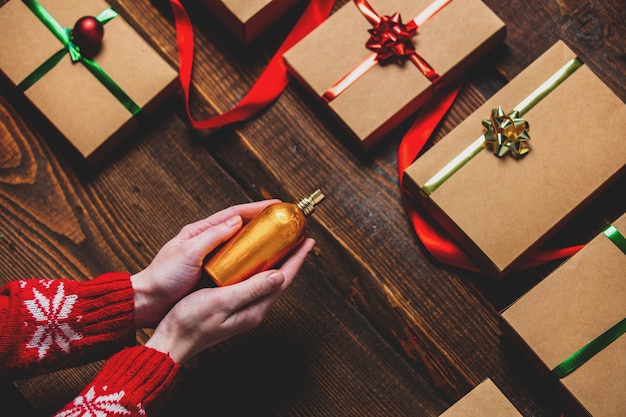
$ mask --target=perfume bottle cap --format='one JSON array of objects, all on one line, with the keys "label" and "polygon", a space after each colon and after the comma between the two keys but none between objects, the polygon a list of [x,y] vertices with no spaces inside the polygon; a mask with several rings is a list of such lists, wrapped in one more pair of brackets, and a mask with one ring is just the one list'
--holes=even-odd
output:
[{"label": "perfume bottle cap", "polygon": [[325,198],[324,194],[322,193],[320,189],[316,189],[309,197],[303,197],[296,202],[297,206],[301,209],[306,216],[310,215],[314,210],[316,205],[320,202]]}]

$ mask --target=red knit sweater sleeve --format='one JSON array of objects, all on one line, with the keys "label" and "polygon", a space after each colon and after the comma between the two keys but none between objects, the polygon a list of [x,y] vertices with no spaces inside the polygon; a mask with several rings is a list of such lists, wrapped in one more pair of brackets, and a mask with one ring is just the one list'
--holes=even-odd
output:
[{"label": "red knit sweater sleeve", "polygon": [[163,403],[168,397],[175,382],[179,367],[168,355],[144,346],[135,346],[121,351],[106,361],[102,369],[94,379],[76,398],[53,417],[98,416],[116,417],[121,416],[145,417],[162,407]]},{"label": "red knit sweater sleeve", "polygon": [[135,342],[135,330],[133,320],[134,308],[133,293],[129,273],[106,273],[89,281],[81,282],[63,279],[29,279],[10,282],[0,289],[0,378],[12,379],[34,375],[103,358],[127,344]]}]

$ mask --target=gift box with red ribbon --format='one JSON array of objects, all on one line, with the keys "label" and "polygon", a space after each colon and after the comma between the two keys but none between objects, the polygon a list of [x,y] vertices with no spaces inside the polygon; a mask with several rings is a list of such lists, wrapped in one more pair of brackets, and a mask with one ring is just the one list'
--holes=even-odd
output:
[{"label": "gift box with red ribbon", "polygon": [[622,124],[626,116],[626,105],[562,41],[558,41],[465,120],[408,166],[403,175],[403,186],[413,206],[430,215],[433,223],[445,230],[486,274],[499,279],[522,267],[527,258],[542,248],[543,244],[596,196],[624,173],[626,158],[626,141],[616,139],[613,128]]},{"label": "gift box with red ribbon", "polygon": [[489,377],[474,388],[467,394],[449,408],[438,417],[484,417],[488,416],[507,417],[523,417],[510,401],[495,384]]},{"label": "gift box with red ribbon", "polygon": [[288,12],[297,4],[299,0],[248,0],[244,1],[230,0],[202,0],[203,4],[208,8],[241,43],[248,44],[254,40],[263,33],[274,23]]},{"label": "gift box with red ribbon", "polygon": [[134,128],[139,125],[141,119],[178,88],[178,74],[107,2],[100,0],[11,0],[0,8],[0,71],[34,106],[77,151],[89,163],[95,165]]},{"label": "gift box with red ribbon", "polygon": [[540,376],[547,378],[576,415],[600,417],[621,416],[626,408],[626,334],[626,220],[626,213],[607,225],[584,248],[564,262],[547,277],[504,310],[500,316],[503,333],[522,354],[519,360],[528,361],[534,366]]},{"label": "gift box with red ribbon", "polygon": [[367,150],[434,96],[438,91],[460,77],[473,64],[505,38],[505,25],[481,0],[426,0],[372,1],[356,0],[346,4],[284,54],[284,58],[290,73],[319,98],[362,148]]}]

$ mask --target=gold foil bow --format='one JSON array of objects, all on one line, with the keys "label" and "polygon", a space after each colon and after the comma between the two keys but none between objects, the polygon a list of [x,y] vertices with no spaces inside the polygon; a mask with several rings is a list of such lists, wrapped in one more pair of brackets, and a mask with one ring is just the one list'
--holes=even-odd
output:
[{"label": "gold foil bow", "polygon": [[[523,131],[525,140],[517,140],[518,144],[513,145],[513,149],[518,149],[518,155],[524,156],[529,150],[525,142],[530,139],[527,133],[529,126],[519,115],[526,113],[557,87],[575,71],[583,65],[582,61],[577,58],[573,58],[551,76],[514,108],[513,112],[509,116],[513,127],[516,123],[512,120],[517,120],[517,129],[524,127]],[[487,146],[488,131],[474,141],[431,177],[422,187],[423,194],[430,195],[450,177]],[[500,119],[505,114],[500,107],[492,111],[492,119],[483,121],[488,130],[497,131],[493,126],[501,126]],[[504,155],[512,148],[507,144],[502,151],[495,147],[494,152],[497,156],[500,152]],[[515,127],[511,128],[507,119],[505,126],[512,131],[516,131]],[[496,116],[495,123],[493,119],[494,112]],[[494,143],[498,143],[497,136]]]},{"label": "gold foil bow", "polygon": [[514,157],[524,157],[530,150],[526,142],[531,139],[528,133],[529,127],[528,122],[521,118],[519,110],[514,110],[507,115],[500,106],[496,109],[492,109],[491,118],[482,121],[483,126],[488,130],[484,133],[485,142],[485,146],[491,147],[494,154],[501,158],[510,151]]}]

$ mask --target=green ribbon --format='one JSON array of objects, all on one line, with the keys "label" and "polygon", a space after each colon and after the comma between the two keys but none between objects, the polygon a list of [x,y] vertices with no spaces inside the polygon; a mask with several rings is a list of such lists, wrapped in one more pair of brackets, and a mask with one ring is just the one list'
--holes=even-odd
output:
[{"label": "green ribbon", "polygon": [[[571,355],[563,361],[551,371],[553,375],[560,379],[566,376],[582,365],[588,360],[626,332],[626,317],[599,336]],[[614,226],[610,225],[603,229],[603,233],[626,255],[626,239]]]},{"label": "green ribbon", "polygon": [[626,255],[626,239],[613,225],[609,225],[604,228],[602,232]]},{"label": "green ribbon", "polygon": [[562,362],[551,371],[553,375],[560,379],[568,375],[588,360],[626,332],[626,317],[606,331],[573,354]]},{"label": "green ribbon", "polygon": [[[426,195],[430,195],[449,178],[470,160],[485,148],[485,135],[483,134],[440,170],[422,186],[422,190]],[[512,113],[517,112],[521,117],[538,103],[583,64],[581,60],[577,58],[573,58],[515,107]]]},{"label": "green ribbon", "polygon": [[[20,91],[24,92],[38,81],[49,71],[58,64],[65,54],[69,54],[73,62],[81,62],[120,102],[134,117],[142,110],[96,62],[81,54],[79,45],[74,44],[69,28],[64,28],[35,0],[21,0],[39,19],[63,45],[63,48],[54,54],[21,82],[17,86]],[[111,8],[107,8],[95,18],[103,24],[118,16],[117,12]]]}]

